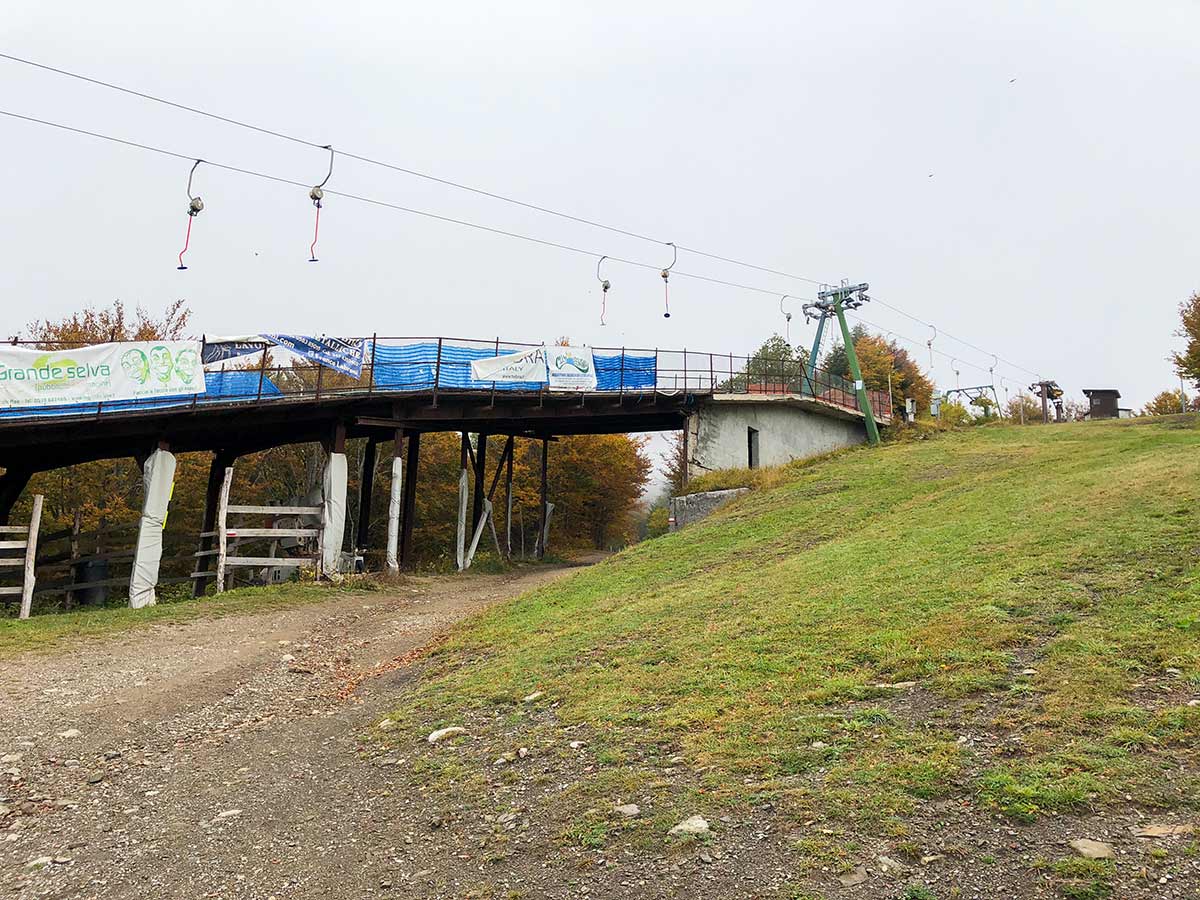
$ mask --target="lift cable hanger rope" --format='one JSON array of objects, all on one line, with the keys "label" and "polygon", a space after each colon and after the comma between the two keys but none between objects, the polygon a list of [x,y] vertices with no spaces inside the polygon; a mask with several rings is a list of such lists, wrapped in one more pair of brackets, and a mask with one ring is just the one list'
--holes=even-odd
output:
[{"label": "lift cable hanger rope", "polygon": [[[779,291],[770,289],[674,269],[674,259],[668,268],[661,269],[656,265],[636,260],[600,253],[596,251],[567,244],[439,214],[365,196],[326,189],[319,185],[310,188],[310,196],[315,204],[327,195],[340,197],[368,204],[482,231],[488,233],[516,239],[539,245],[650,270],[659,270],[664,280],[666,290],[670,274],[704,282],[779,297]],[[7,110],[0,109],[0,115],[19,120],[96,139],[177,159],[194,162],[193,171],[198,164],[197,157],[148,144],[117,137]],[[310,186],[302,182],[267,173],[205,159],[203,163],[210,167],[290,186],[303,188]],[[682,249],[688,252],[698,253],[670,242],[660,242],[667,246],[671,246],[677,257],[678,250]],[[880,330],[880,326],[856,316],[850,316],[865,325]],[[332,147],[328,145],[313,145],[330,152],[330,176],[332,173]],[[1001,361],[1013,368],[1028,372],[1033,371],[1001,359]],[[896,334],[903,340],[918,347],[921,342]],[[191,213],[194,206],[189,208],[189,217],[192,217],[204,207],[200,200],[200,208]],[[950,358],[946,353],[930,348],[934,353]],[[981,367],[969,363],[967,364],[986,372],[986,367]],[[699,253],[712,258],[720,258],[711,254]],[[669,305],[663,314],[669,318]],[[355,158],[350,154],[339,151],[344,156]],[[9,58],[4,54],[0,53],[0,58]],[[320,198],[312,196],[320,191]],[[189,186],[189,199],[192,200]],[[737,263],[736,259],[727,261]],[[314,232],[314,249],[316,235]]]},{"label": "lift cable hanger rope", "polygon": [[[324,189],[323,196],[335,196],[511,238],[596,258],[604,256],[608,260],[649,270],[662,271],[658,265],[616,256],[602,254],[597,251],[494,227],[356,194]],[[167,156],[173,158],[194,161],[193,156],[142,143],[0,109],[0,115]],[[309,188],[307,183],[270,174],[205,159],[204,164],[211,167],[294,187]],[[777,291],[766,288],[729,281],[671,268],[671,274],[696,280],[773,296],[778,296]]]},{"label": "lift cable hanger rope", "polygon": [[[363,163],[380,167],[538,212],[637,239],[659,244],[675,246],[669,242],[634,231],[550,208],[399,165],[339,149],[340,155]],[[316,143],[296,136],[250,123],[102,80],[13,55],[0,52],[0,58],[99,86],[248,130],[316,149],[328,149],[328,145]],[[818,285],[823,284],[821,280],[743,261],[679,244],[679,250],[723,262]]]},{"label": "lift cable hanger rope", "polygon": [[[10,54],[0,52],[0,58],[122,93],[272,137],[317,149],[330,149],[328,145],[314,142],[283,132],[257,125],[99,79]],[[632,230],[608,224],[430,174],[363,155],[339,151],[348,158],[545,214],[652,243],[676,245]],[[753,263],[679,244],[678,250],[718,261],[821,286],[828,281]],[[930,327],[929,323],[886,301],[877,298],[876,302],[920,324]],[[992,352],[943,330],[946,337],[987,356]],[[1010,361],[1001,359],[1010,367],[1032,374],[1032,370]],[[320,198],[314,198],[319,219]]]}]

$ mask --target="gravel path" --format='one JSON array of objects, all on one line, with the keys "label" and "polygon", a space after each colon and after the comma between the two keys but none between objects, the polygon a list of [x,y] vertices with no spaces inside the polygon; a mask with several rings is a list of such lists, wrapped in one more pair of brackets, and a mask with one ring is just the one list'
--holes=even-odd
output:
[{"label": "gravel path", "polygon": [[0,891],[11,896],[67,898],[366,897],[391,888],[385,874],[416,839],[383,810],[398,805],[386,776],[359,752],[358,737],[389,708],[409,674],[408,661],[455,621],[495,601],[506,599],[571,571],[545,568],[513,575],[408,579],[390,593],[346,594],[303,608],[162,626],[0,663]]}]

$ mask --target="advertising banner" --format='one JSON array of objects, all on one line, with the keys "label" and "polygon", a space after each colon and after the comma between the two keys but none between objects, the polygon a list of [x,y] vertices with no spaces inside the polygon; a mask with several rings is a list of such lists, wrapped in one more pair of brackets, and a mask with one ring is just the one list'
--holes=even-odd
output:
[{"label": "advertising banner", "polygon": [[537,347],[521,353],[473,360],[471,364],[472,379],[479,381],[541,383],[547,381],[547,364],[546,360],[547,348]]},{"label": "advertising banner", "polygon": [[205,334],[203,339],[202,360],[204,364],[209,364],[226,361],[241,356],[261,352],[272,343],[266,339],[256,335],[249,335],[230,337],[216,337]]},{"label": "advertising banner", "polygon": [[597,379],[591,347],[552,346],[547,348],[548,386],[551,391],[595,391],[597,387]]},{"label": "advertising banner", "polygon": [[205,381],[201,359],[201,344],[197,341],[150,341],[101,344],[59,351],[34,350],[8,346],[0,347],[0,408],[58,405],[201,394],[205,392]]},{"label": "advertising banner", "polygon": [[364,341],[322,336],[318,337],[297,335],[267,334],[262,336],[285,349],[332,369],[355,378],[360,378],[364,357]]}]

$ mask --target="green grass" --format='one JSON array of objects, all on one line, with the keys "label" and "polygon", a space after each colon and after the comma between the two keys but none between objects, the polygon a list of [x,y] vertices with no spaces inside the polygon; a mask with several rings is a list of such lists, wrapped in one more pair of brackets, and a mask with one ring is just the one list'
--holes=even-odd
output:
[{"label": "green grass", "polygon": [[[178,599],[137,610],[126,607],[107,607],[33,616],[27,620],[0,617],[0,659],[31,651],[47,650],[81,639],[116,635],[158,624],[175,624],[206,618],[272,611],[330,599],[332,595],[327,585],[288,583],[266,587],[238,589],[196,600]],[[344,586],[348,590],[361,589],[360,582],[356,582]]]},{"label": "green grass", "polygon": [[1074,857],[1064,857],[1052,863],[1045,860],[1037,860],[1033,868],[1049,872],[1052,876],[1055,889],[1060,895],[1071,900],[1100,900],[1113,896],[1113,892],[1110,882],[1114,874],[1114,866],[1109,860],[1093,860]]},{"label": "green grass", "polygon": [[[696,788],[709,808],[768,796],[796,816],[883,822],[896,831],[918,802],[952,795],[1021,820],[1110,802],[1128,791],[1149,805],[1195,804],[1200,794],[1194,767],[1178,772],[1180,750],[1200,738],[1200,710],[1177,701],[1151,712],[1133,702],[1134,685],[1176,667],[1184,685],[1200,677],[1200,597],[1195,535],[1200,531],[1200,429],[1193,420],[1168,423],[1118,422],[1045,427],[988,427],[849,453],[754,478],[760,488],[696,526],[635,546],[602,564],[472,618],[430,660],[421,685],[396,713],[414,739],[430,728],[467,720],[486,733],[497,712],[525,715],[519,697],[545,690],[559,725],[584,725],[620,751],[647,791],[669,792],[640,761],[683,755],[689,770],[707,768]],[[1022,739],[1004,754],[970,750],[956,740],[965,721]],[[916,680],[913,690],[875,686]]]}]

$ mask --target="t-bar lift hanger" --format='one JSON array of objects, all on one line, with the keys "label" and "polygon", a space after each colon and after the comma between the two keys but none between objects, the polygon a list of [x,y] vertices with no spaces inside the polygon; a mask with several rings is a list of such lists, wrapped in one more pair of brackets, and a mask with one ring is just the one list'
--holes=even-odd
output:
[{"label": "t-bar lift hanger", "polygon": [[192,185],[194,173],[203,160],[197,159],[190,170],[187,185],[187,194],[189,199],[187,228],[185,236],[185,244],[178,256],[178,270],[184,270],[188,268],[183,261],[183,256],[187,251],[190,244],[190,233],[193,219],[205,208],[201,197],[192,195]]},{"label": "t-bar lift hanger", "polygon": [[334,162],[334,151],[331,145],[326,145],[322,148],[329,151],[330,155],[328,172],[323,181],[311,189],[309,195],[316,209],[314,229],[314,238],[310,248],[310,257],[309,262],[319,262],[314,253],[319,234],[319,221],[324,193],[323,189],[332,175]]},{"label": "t-bar lift hanger", "polygon": [[669,274],[677,260],[677,246],[672,242],[667,242],[666,246],[671,246],[673,250],[673,258],[672,263],[662,270],[660,274],[664,282],[664,318],[670,318],[669,301]]},{"label": "t-bar lift hanger", "polygon": [[597,263],[596,276],[602,287],[602,299],[600,321],[600,326],[605,326],[606,306],[607,293],[610,289],[611,285],[610,281],[601,276],[601,265],[608,256],[601,256]]}]

